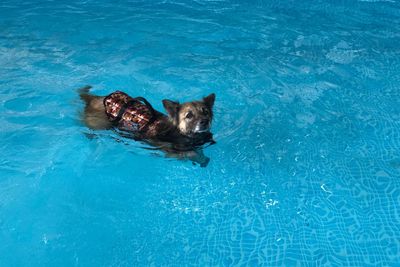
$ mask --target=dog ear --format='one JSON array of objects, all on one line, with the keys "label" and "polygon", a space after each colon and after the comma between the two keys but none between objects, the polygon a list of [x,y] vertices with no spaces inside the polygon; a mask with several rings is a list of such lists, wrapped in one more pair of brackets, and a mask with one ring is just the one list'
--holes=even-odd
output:
[{"label": "dog ear", "polygon": [[163,100],[162,101],[163,105],[165,109],[168,113],[170,117],[175,118],[178,114],[179,109],[180,105],[179,102],[175,102],[170,100],[165,99]]},{"label": "dog ear", "polygon": [[204,105],[208,106],[211,110],[214,104],[215,98],[216,97],[214,93],[213,93],[209,95],[208,96],[203,98],[203,102],[206,104]]}]

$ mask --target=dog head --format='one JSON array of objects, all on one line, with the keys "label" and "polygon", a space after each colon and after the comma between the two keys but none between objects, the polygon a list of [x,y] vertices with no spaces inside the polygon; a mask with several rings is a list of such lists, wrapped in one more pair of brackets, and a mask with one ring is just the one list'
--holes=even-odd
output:
[{"label": "dog head", "polygon": [[163,100],[163,105],[167,112],[172,122],[179,130],[183,135],[191,136],[200,133],[204,133],[210,131],[213,114],[212,108],[214,104],[215,98],[215,94],[211,94],[199,101],[188,102],[181,104],[177,102],[169,100]]}]

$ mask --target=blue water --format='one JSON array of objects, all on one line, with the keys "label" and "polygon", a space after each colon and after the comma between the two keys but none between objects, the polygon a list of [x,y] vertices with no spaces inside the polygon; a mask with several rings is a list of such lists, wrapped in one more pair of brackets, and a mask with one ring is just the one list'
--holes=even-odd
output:
[{"label": "blue water", "polygon": [[[0,9],[0,266],[369,266],[400,266],[400,3],[396,1],[259,1],[252,3],[241,1],[65,1],[18,1],[1,0]],[[162,153],[145,149],[143,144],[126,139],[118,142],[114,133],[105,131],[93,133],[80,122],[82,106],[75,89],[90,83],[98,95],[120,89],[134,96],[145,96],[157,109],[162,110],[161,99],[168,98],[183,101],[197,99],[212,92],[217,94],[213,130],[217,144],[206,148],[203,152],[212,160],[205,169],[186,161],[163,157]]]}]

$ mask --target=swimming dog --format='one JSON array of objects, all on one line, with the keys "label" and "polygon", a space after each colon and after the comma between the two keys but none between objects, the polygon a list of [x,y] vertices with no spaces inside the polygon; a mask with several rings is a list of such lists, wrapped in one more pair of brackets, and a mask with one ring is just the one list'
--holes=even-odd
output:
[{"label": "swimming dog", "polygon": [[165,99],[162,102],[167,114],[166,115],[154,109],[150,103],[143,97],[132,97],[121,91],[116,91],[106,96],[98,96],[90,93],[91,86],[87,86],[79,89],[80,98],[85,102],[85,106],[83,114],[83,121],[88,127],[95,130],[108,129],[117,129],[119,134],[125,137],[129,137],[136,140],[144,141],[166,152],[168,157],[187,158],[204,166],[208,164],[209,159],[205,157],[201,150],[201,146],[208,143],[213,144],[214,143],[210,130],[213,117],[213,107],[215,100],[215,94],[211,94],[201,100],[183,103]]}]

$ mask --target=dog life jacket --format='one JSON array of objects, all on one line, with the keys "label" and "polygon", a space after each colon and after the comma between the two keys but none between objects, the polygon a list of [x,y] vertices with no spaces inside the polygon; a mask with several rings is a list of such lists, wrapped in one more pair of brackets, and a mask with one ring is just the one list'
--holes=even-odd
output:
[{"label": "dog life jacket", "polygon": [[153,108],[149,102],[145,99],[141,97],[132,98],[125,93],[120,91],[116,91],[105,97],[103,103],[105,107],[105,111],[107,116],[110,121],[116,124],[118,128],[128,131],[139,132],[146,130],[147,126],[154,121],[155,117],[155,112]]}]

